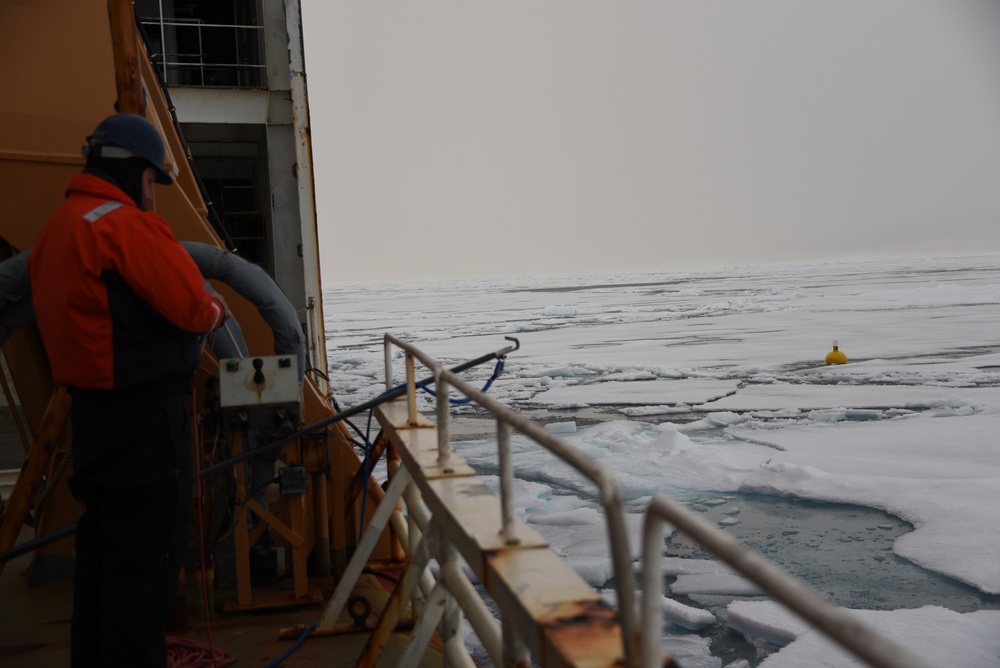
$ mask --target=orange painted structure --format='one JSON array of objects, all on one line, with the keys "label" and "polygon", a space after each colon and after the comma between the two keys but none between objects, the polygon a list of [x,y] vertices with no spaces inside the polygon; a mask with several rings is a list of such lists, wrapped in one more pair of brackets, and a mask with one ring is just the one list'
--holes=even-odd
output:
[{"label": "orange painted structure", "polygon": [[[134,24],[131,2],[115,0],[54,0],[44,3],[0,2],[0,207],[0,234],[3,257],[30,248],[43,224],[63,200],[66,183],[84,164],[79,148],[98,122],[114,112],[117,101],[121,110],[144,114],[158,127],[168,143],[167,168],[178,176],[173,186],[156,186],[155,209],[171,223],[177,238],[221,246],[166,93],[162,90]],[[290,547],[296,582],[294,594],[282,601],[252,593],[246,560],[238,555],[240,608],[315,601],[317,595],[306,586],[306,560],[312,555],[321,568],[345,563],[358,535],[361,495],[347,492],[360,463],[344,427],[338,422],[316,437],[286,445],[283,461],[305,464],[310,474],[309,493],[281,500],[265,520],[273,527],[276,543]],[[31,462],[30,474],[20,476],[13,495],[22,505],[9,504],[0,526],[0,552],[15,542],[22,518],[13,518],[15,508],[34,507],[37,537],[75,523],[81,511],[66,486],[70,438],[68,426],[43,430],[44,414],[64,397],[53,384],[37,330],[33,325],[16,332],[2,350],[25,421],[24,438],[25,460]],[[241,324],[251,355],[273,355],[273,336],[255,307],[223,284],[217,284]],[[65,539],[37,550],[32,568],[32,580],[66,576],[72,553],[72,539]],[[334,413],[333,406],[310,375],[305,376],[302,423],[313,423]],[[217,371],[217,360],[206,352],[196,382],[198,406],[204,406],[206,380]],[[382,489],[369,484],[367,508],[377,507]],[[377,555],[387,559],[393,556],[388,531]],[[44,507],[37,507],[41,479],[49,482]]]}]

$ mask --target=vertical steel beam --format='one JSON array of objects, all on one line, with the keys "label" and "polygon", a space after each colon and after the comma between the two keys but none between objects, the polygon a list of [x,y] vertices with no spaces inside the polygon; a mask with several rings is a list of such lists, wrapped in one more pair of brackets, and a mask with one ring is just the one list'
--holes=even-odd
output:
[{"label": "vertical steel beam", "polygon": [[[300,0],[285,0],[285,11],[294,132],[299,200],[299,212],[302,229],[302,253],[306,302],[309,320],[309,344],[314,366],[324,373],[328,373],[326,345],[323,327],[324,320],[319,255],[318,234],[312,161],[311,126],[309,111],[303,48]],[[325,390],[330,390],[325,381],[321,381]]]},{"label": "vertical steel beam", "polygon": [[108,8],[114,56],[115,75],[118,98],[118,111],[145,116],[146,108],[139,62],[138,37],[131,0],[108,0]]}]

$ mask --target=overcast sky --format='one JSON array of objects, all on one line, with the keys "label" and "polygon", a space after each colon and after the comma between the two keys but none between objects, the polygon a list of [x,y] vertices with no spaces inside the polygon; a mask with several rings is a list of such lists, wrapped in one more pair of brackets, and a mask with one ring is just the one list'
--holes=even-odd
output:
[{"label": "overcast sky", "polygon": [[1000,251],[1000,3],[996,0],[882,0],[632,1],[386,2],[302,0],[324,282],[596,273],[830,259]]}]

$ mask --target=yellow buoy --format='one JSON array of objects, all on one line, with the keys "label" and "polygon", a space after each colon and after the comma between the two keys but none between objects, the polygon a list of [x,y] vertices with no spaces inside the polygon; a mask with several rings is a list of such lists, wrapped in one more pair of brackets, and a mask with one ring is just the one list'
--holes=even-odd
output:
[{"label": "yellow buoy", "polygon": [[838,343],[835,339],[833,342],[833,350],[826,355],[825,362],[827,365],[834,364],[846,364],[848,360],[845,354],[839,350]]}]

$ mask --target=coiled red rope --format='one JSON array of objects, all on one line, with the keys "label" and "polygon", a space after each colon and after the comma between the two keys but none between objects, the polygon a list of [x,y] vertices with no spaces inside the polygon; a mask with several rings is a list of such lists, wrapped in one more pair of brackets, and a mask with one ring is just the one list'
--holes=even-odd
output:
[{"label": "coiled red rope", "polygon": [[167,650],[167,668],[203,668],[227,666],[235,662],[236,658],[234,654],[224,649],[210,647],[209,645],[185,638],[171,636],[166,638]]}]

